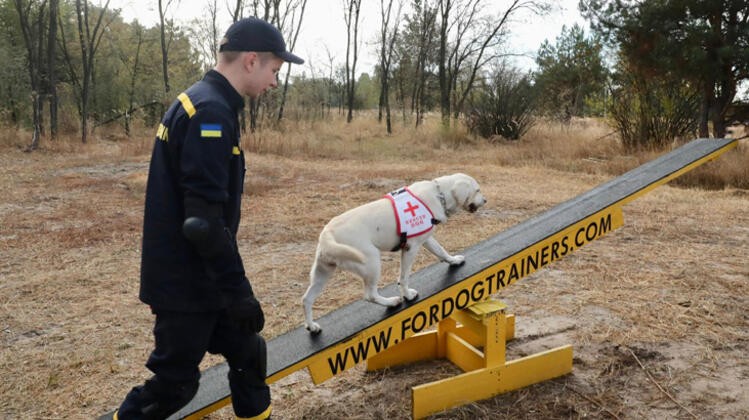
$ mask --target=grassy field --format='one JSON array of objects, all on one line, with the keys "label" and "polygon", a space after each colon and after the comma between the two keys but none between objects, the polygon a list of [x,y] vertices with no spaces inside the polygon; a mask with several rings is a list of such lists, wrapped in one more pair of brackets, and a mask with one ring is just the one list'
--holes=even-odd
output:
[{"label": "grassy field", "polygon": [[[749,361],[749,263],[749,146],[744,139],[738,148],[625,206],[623,227],[508,288],[498,295],[517,316],[517,338],[508,346],[508,359],[571,343],[575,353],[573,374],[434,416],[447,419],[507,418],[749,418]],[[115,407],[130,388],[150,375],[143,365],[152,347],[152,314],[137,298],[143,202],[152,134],[149,128],[130,140],[102,129],[87,146],[70,139],[43,142],[41,151],[23,153],[29,133],[5,130],[0,141],[0,346],[0,419],[91,418]],[[624,152],[609,128],[595,121],[577,121],[569,126],[540,124],[518,143],[477,141],[459,130],[443,132],[432,119],[418,131],[396,125],[396,134],[388,137],[381,126],[362,116],[349,125],[337,120],[264,131],[242,139],[249,166],[238,242],[248,275],[267,315],[265,337],[274,337],[304,323],[300,303],[320,230],[331,217],[407,183],[460,171],[476,177],[489,203],[476,214],[460,213],[436,231],[437,238],[453,254],[661,155],[664,151]],[[410,387],[459,373],[449,362],[437,361],[373,373],[358,367],[315,387],[305,372],[298,372],[272,385],[275,419],[319,418],[390,419],[410,416]],[[339,272],[315,304],[319,315],[361,298],[360,281]],[[392,283],[399,272],[397,254],[385,254],[381,286]],[[420,253],[416,269],[436,262],[425,252]],[[226,408],[209,416],[215,419],[233,418]],[[221,358],[207,356],[203,368],[219,363]]]}]

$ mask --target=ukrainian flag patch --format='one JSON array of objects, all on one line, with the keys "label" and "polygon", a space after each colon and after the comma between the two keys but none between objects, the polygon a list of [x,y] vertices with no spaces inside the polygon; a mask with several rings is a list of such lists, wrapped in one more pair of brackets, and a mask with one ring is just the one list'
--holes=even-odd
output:
[{"label": "ukrainian flag patch", "polygon": [[222,128],[220,124],[201,124],[200,129],[201,137],[206,138],[220,138],[222,134]]}]

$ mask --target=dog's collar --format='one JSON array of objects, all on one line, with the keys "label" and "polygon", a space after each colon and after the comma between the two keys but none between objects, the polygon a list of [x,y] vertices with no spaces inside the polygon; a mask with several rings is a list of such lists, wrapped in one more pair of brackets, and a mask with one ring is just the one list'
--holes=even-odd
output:
[{"label": "dog's collar", "polygon": [[436,187],[437,191],[437,196],[443,208],[444,214],[448,217],[450,216],[450,212],[448,210],[444,193],[441,190],[439,185],[440,184],[435,181],[433,181]]}]

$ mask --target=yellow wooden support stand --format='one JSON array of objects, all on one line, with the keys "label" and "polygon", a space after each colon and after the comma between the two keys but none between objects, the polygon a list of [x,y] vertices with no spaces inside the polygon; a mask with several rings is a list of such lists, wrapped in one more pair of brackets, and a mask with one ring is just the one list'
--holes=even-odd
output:
[{"label": "yellow wooden support stand", "polygon": [[455,312],[449,317],[439,322],[436,330],[417,334],[367,360],[367,369],[371,371],[418,361],[446,358],[466,372],[450,378],[412,387],[412,417],[417,419],[461,405],[488,398],[569,373],[572,369],[573,352],[570,344],[507,362],[506,357],[506,342],[514,338],[515,316],[506,312],[507,305],[497,300],[487,300]]}]

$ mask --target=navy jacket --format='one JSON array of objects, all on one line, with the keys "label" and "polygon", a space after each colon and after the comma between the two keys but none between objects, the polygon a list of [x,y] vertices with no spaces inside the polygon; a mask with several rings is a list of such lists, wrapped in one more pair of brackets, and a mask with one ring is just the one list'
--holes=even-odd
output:
[{"label": "navy jacket", "polygon": [[[150,165],[146,192],[141,267],[140,300],[156,309],[180,311],[208,311],[224,308],[233,297],[245,295],[251,291],[236,245],[236,234],[240,219],[240,207],[245,171],[245,160],[239,144],[240,135],[238,112],[244,105],[243,98],[220,73],[210,70],[201,80],[190,87],[170,106],[158,128]],[[220,280],[212,279],[206,273],[205,262],[183,235],[182,226],[185,218],[184,203],[185,194],[199,196],[209,202],[222,204],[223,222],[232,236],[231,241],[234,245],[234,254],[222,262]]]}]

